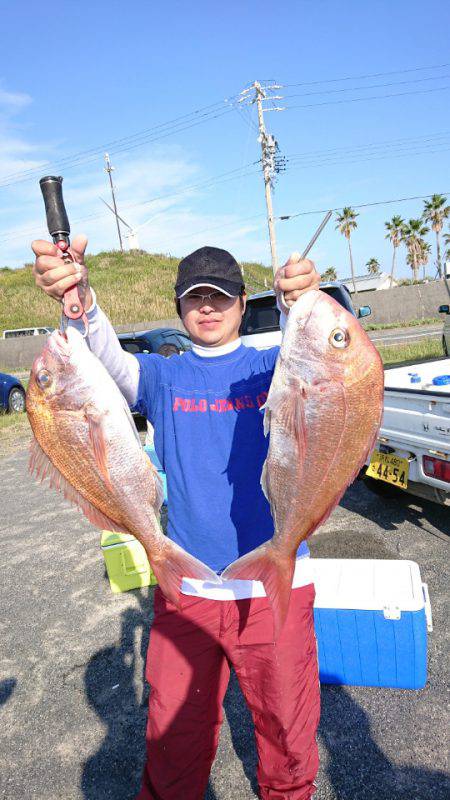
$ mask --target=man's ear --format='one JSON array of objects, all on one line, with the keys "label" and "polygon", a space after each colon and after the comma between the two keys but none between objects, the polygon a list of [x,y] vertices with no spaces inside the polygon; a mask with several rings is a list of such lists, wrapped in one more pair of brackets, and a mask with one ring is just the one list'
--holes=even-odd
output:
[{"label": "man's ear", "polygon": [[174,301],[176,309],[177,314],[180,319],[182,318],[181,315],[181,308],[179,299],[175,296],[174,299]]},{"label": "man's ear", "polygon": [[244,314],[246,309],[247,295],[245,291],[240,295],[240,296],[242,308],[242,315]]}]

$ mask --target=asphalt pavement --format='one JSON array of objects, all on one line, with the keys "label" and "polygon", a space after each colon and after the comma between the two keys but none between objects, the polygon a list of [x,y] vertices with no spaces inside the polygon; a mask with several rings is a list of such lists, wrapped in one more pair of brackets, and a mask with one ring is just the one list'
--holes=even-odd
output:
[{"label": "asphalt pavement", "polygon": [[371,331],[367,332],[372,341],[379,347],[381,346],[415,344],[420,341],[432,339],[442,339],[443,333],[443,324],[441,324],[388,329]]},{"label": "asphalt pavement", "polygon": [[[144,661],[152,613],[152,590],[144,589],[113,596],[105,575],[98,534],[84,518],[55,493],[32,482],[26,471],[27,453],[23,448],[0,460],[1,492],[0,527],[1,566],[0,737],[0,798],[14,800],[132,800],[138,790],[143,762],[147,692],[143,679]],[[444,613],[450,510],[400,495],[397,500],[380,499],[359,482],[349,489],[338,508],[311,541],[312,556],[321,557],[412,559],[419,563],[423,579],[429,583],[435,627],[429,641],[429,676],[425,690],[411,691],[354,687],[322,687],[322,716],[319,734],[321,761],[316,800],[449,800],[450,783],[446,775],[446,639],[449,617]],[[256,756],[250,718],[234,677],[225,699],[225,721],[206,796],[207,800],[250,800],[256,797],[255,770]]]}]

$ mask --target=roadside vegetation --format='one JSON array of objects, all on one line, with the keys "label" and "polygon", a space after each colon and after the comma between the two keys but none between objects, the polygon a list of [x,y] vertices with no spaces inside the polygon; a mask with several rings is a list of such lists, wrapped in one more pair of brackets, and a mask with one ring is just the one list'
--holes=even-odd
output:
[{"label": "roadside vegetation", "polygon": [[362,323],[365,330],[368,331],[382,330],[400,328],[422,326],[442,323],[442,319],[439,317],[427,317],[429,318],[416,319],[405,322],[385,323]]},{"label": "roadside vegetation", "polygon": [[[173,285],[175,280],[178,258],[138,251],[125,252],[111,251],[87,256],[92,284],[95,288],[99,303],[115,325],[171,318],[175,316],[173,301]],[[58,304],[46,297],[44,293],[36,290],[31,270],[31,263],[14,270],[6,268],[0,269],[0,334],[4,329],[50,325],[56,327],[59,323],[60,310]],[[256,293],[271,288],[271,270],[258,263],[243,263],[243,271],[248,293]],[[419,319],[401,323],[363,323],[367,331],[440,323],[442,319],[436,317]],[[332,267],[321,276],[327,280],[336,280],[336,273]]]},{"label": "roadside vegetation", "polygon": [[410,344],[387,346],[378,348],[384,364],[387,365],[401,365],[407,363],[416,363],[442,357],[444,354],[441,340],[425,340]]},{"label": "roadside vegetation", "polygon": [[[144,251],[132,251],[123,253],[112,251],[87,256],[86,261],[99,303],[114,325],[170,318],[176,316],[173,300],[173,289],[179,259],[161,254],[151,254]],[[31,263],[14,270],[0,269],[0,331],[10,328],[31,327],[43,325],[58,325],[60,312],[58,304],[45,296],[43,292],[36,290],[31,270]],[[262,291],[269,287],[272,272],[262,265],[255,263],[243,263],[243,269],[248,291],[252,293]]]}]

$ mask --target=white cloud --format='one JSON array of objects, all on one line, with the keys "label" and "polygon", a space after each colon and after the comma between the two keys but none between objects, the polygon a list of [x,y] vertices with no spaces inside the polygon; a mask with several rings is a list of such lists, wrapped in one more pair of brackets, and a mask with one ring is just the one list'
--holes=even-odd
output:
[{"label": "white cloud", "polygon": [[16,92],[9,92],[0,86],[0,108],[9,113],[19,111],[30,104],[32,102],[32,98],[28,94]]},{"label": "white cloud", "polygon": [[[202,165],[179,145],[167,144],[110,156],[114,166],[113,179],[116,188],[119,213],[134,228],[144,225],[138,232],[140,246],[151,252],[165,252],[180,256],[207,243],[227,248],[242,260],[267,260],[268,250],[265,218],[243,222],[236,206],[232,213],[217,213],[214,200],[215,187],[203,188],[194,186],[211,178]],[[118,248],[116,225],[112,213],[101,203],[100,197],[111,203],[110,191],[102,155],[98,159],[64,171],[64,196],[73,234],[84,231],[89,239],[89,252]],[[13,175],[10,187],[0,186],[0,265],[19,266],[32,258],[30,244],[33,238],[48,238],[42,200],[37,177],[27,181],[18,181],[19,175]],[[45,173],[47,163],[68,156],[59,143],[38,143],[20,129],[12,118],[32,101],[28,95],[6,91],[0,87],[0,178],[42,166]],[[195,187],[184,191],[187,186]]]}]

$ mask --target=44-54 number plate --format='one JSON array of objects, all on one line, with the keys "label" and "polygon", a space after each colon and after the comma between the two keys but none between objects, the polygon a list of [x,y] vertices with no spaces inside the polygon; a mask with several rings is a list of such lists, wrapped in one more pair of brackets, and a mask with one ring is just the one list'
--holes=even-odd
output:
[{"label": "44-54 number plate", "polygon": [[383,453],[375,449],[371,456],[371,460],[366,472],[367,476],[390,483],[404,489],[407,489],[408,480],[409,464],[407,459],[391,454]]}]

